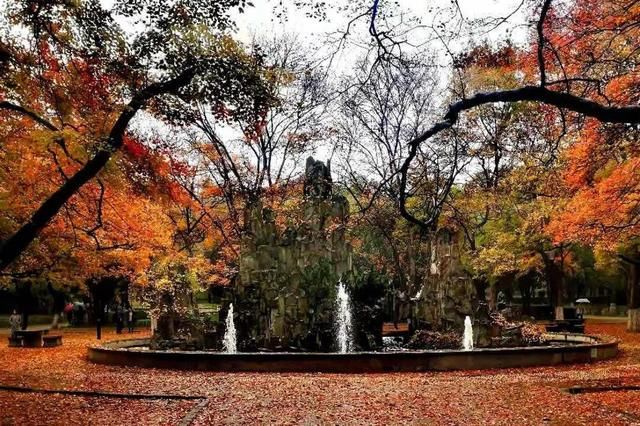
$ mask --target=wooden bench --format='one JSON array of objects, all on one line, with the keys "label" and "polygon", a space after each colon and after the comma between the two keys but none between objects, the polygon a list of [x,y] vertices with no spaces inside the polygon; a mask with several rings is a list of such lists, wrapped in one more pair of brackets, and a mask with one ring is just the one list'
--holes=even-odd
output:
[{"label": "wooden bench", "polygon": [[43,336],[43,347],[54,347],[62,345],[62,335],[56,335],[48,334]]}]

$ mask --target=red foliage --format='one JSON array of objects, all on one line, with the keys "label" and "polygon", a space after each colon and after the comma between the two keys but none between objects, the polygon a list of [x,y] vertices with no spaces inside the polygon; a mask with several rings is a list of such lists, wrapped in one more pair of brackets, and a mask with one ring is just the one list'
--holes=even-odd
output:
[{"label": "red foliage", "polygon": [[474,66],[482,68],[500,68],[513,66],[517,59],[517,54],[516,50],[511,44],[507,44],[495,48],[486,44],[476,46],[460,55],[455,60],[455,66],[459,68],[468,68]]},{"label": "red foliage", "polygon": [[142,143],[138,140],[134,138],[129,135],[125,135],[123,139],[123,145],[122,149],[127,155],[131,156],[133,160],[137,160],[141,159],[145,157],[149,154],[149,149]]}]

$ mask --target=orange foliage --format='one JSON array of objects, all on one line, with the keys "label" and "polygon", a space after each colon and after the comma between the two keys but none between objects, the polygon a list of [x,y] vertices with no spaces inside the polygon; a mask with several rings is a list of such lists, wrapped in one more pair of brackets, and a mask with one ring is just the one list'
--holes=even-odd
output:
[{"label": "orange foliage", "polygon": [[[172,248],[172,226],[164,212],[167,205],[140,191],[121,169],[112,167],[100,175],[100,181],[88,185],[75,195],[65,207],[43,231],[36,242],[14,267],[13,273],[49,274],[51,278],[80,282],[89,277],[110,272],[114,273],[135,274],[148,267],[152,258]],[[4,138],[3,148],[0,152],[0,191],[2,222],[1,231],[6,236],[27,220],[40,203],[80,166],[77,162],[65,153],[63,149],[50,139],[50,135],[30,126],[18,133],[12,132]],[[84,148],[81,141],[75,141],[70,137],[64,141],[67,150],[82,155]]]},{"label": "orange foliage", "polygon": [[640,158],[635,157],[620,164],[616,164],[608,176],[598,180],[591,185],[585,185],[576,190],[565,206],[564,211],[558,215],[548,227],[548,231],[557,239],[567,239],[578,240],[589,244],[601,246],[606,249],[613,250],[620,244],[637,235],[640,230],[640,224],[637,220],[637,210],[640,205]]},{"label": "orange foliage", "polygon": [[[169,254],[175,250],[173,238],[176,229],[167,212],[190,202],[188,195],[175,183],[173,174],[188,174],[190,169],[160,150],[153,149],[143,140],[130,134],[125,137],[124,148],[99,175],[99,179],[82,188],[50,223],[9,272],[21,276],[47,276],[55,281],[82,284],[87,278],[107,274],[122,274],[134,279],[151,265],[154,258]],[[75,59],[68,63],[62,63],[51,53],[47,44],[41,43],[39,50],[44,68],[40,76],[17,70],[13,78],[15,82],[13,97],[29,100],[30,104],[24,106],[36,112],[54,108],[53,124],[58,130],[52,131],[21,115],[3,114],[0,118],[0,234],[2,238],[13,233],[26,222],[43,201],[84,164],[106,136],[118,106],[111,94],[120,81],[114,76],[106,75],[98,64]]]},{"label": "orange foliage", "polygon": [[[640,190],[638,135],[637,130],[631,127],[603,125],[593,120],[569,121],[570,138],[574,142],[568,145],[563,155],[564,172],[563,177],[567,191],[564,209],[554,217],[547,229],[556,241],[568,240],[590,244],[612,251],[638,235],[637,213]],[[550,44],[555,50],[554,55],[547,58],[548,77],[549,81],[575,78],[568,85],[571,89],[599,102],[609,102],[625,105],[637,104],[640,97],[640,53],[635,46],[640,36],[640,28],[632,23],[640,20],[640,4],[618,0],[578,0],[566,8],[558,7],[545,30]],[[556,90],[564,90],[567,83],[553,85]],[[555,54],[563,61],[561,68]]]}]

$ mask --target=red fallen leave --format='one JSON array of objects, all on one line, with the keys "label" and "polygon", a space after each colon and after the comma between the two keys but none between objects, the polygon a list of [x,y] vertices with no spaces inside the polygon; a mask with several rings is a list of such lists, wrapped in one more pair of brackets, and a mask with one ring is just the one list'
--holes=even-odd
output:
[{"label": "red fallen leave", "polygon": [[[21,349],[0,347],[0,384],[52,389],[76,389],[131,393],[157,393],[207,396],[208,403],[195,419],[194,424],[250,424],[263,423],[286,424],[366,424],[377,425],[418,423],[441,424],[540,424],[546,422],[554,424],[629,424],[634,415],[640,417],[639,392],[612,392],[572,395],[563,390],[570,386],[640,384],[640,335],[627,333],[623,324],[589,324],[587,332],[614,336],[622,340],[620,357],[601,363],[542,368],[415,373],[368,374],[278,374],[197,372],[116,367],[93,364],[86,359],[86,346],[96,343],[92,330],[64,331],[64,346],[47,349]],[[0,392],[0,424],[118,424],[130,422],[137,424],[178,424],[198,401],[154,400],[136,401],[113,398],[89,398],[77,396]],[[106,340],[116,338],[115,333],[106,332]]]}]

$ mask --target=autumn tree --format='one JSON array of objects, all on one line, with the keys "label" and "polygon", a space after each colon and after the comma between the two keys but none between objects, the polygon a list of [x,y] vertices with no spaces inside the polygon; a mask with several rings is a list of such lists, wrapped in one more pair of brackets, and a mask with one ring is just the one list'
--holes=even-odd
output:
[{"label": "autumn tree", "polygon": [[[522,293],[527,296],[532,277],[539,273],[549,285],[552,306],[562,308],[565,290],[562,261],[563,246],[554,247],[545,235],[543,228],[559,193],[555,192],[553,183],[558,180],[554,162],[560,148],[562,125],[550,120],[548,108],[530,103],[513,104],[504,103],[482,105],[461,117],[456,133],[463,142],[464,154],[461,158],[461,182],[446,201],[440,224],[458,229],[465,238],[467,265],[479,291],[489,290],[487,297],[490,307],[495,308],[497,290],[509,292],[515,283],[522,284]],[[454,77],[454,88],[457,93],[492,89],[496,87],[516,87],[519,83],[517,51],[510,43],[496,46],[482,44],[456,57],[455,66],[458,77]],[[524,297],[525,306],[529,301]]]},{"label": "autumn tree", "polygon": [[[397,221],[394,212],[399,203],[399,169],[406,154],[405,141],[421,133],[424,123],[434,114],[434,98],[438,91],[438,81],[434,69],[422,64],[418,54],[395,66],[385,62],[373,64],[368,56],[363,57],[341,84],[340,108],[336,117],[336,138],[340,156],[338,164],[345,190],[351,194],[354,209],[358,238],[375,265],[384,267],[404,290],[419,288],[427,264],[429,240],[423,232]],[[439,140],[423,148],[420,159],[424,165],[424,173],[414,176],[416,200],[421,200],[420,207],[428,212],[440,210],[459,170],[456,160],[457,146]],[[382,238],[382,243],[371,245],[376,238]]]},{"label": "autumn tree", "polygon": [[617,258],[626,273],[628,281],[628,307],[629,317],[628,330],[639,331],[638,316],[640,287],[638,275],[639,262],[638,219],[638,192],[637,153],[638,135],[637,128],[632,127],[617,129],[590,122],[580,134],[580,139],[566,151],[563,159],[566,165],[564,176],[566,199],[561,212],[556,215],[547,230],[556,240],[565,239],[588,244],[604,255]]},{"label": "autumn tree", "polygon": [[[440,121],[428,127],[418,136],[407,142],[408,154],[400,169],[401,196],[400,213],[410,222],[425,229],[432,225],[432,216],[421,217],[408,206],[411,195],[411,177],[418,159],[421,146],[440,133],[460,127],[464,113],[484,105],[528,102],[547,107],[557,114],[546,117],[553,122],[561,122],[567,132],[579,127],[586,116],[603,123],[622,124],[637,124],[640,119],[640,108],[631,101],[604,96],[602,90],[611,81],[633,81],[634,70],[635,38],[632,34],[637,5],[615,0],[605,2],[585,1],[572,2],[545,0],[533,0],[527,3],[532,11],[528,44],[516,52],[520,61],[513,71],[518,75],[517,84],[476,91],[455,90],[465,85],[451,84],[452,96],[444,108],[446,112]],[[374,62],[387,61],[394,63],[402,60],[404,53],[420,42],[411,38],[419,30],[429,28],[432,41],[438,41],[444,49],[443,56],[449,58],[449,66],[455,65],[456,56],[451,49],[456,41],[464,40],[464,30],[491,31],[500,26],[507,24],[509,16],[473,23],[481,27],[470,29],[458,24],[465,20],[457,1],[445,11],[434,7],[429,11],[444,16],[443,20],[435,20],[432,25],[416,23],[401,14],[393,20],[394,14],[387,2],[362,0],[351,4],[348,9],[356,15],[344,31],[347,37],[357,22],[368,21],[367,32],[372,38],[378,54]],[[301,3],[314,10],[320,7],[319,2],[307,1]],[[629,56],[615,59],[611,56],[624,51]],[[462,79],[463,75],[453,72],[453,76]],[[605,49],[609,42],[615,49]],[[578,42],[584,49],[575,49]],[[515,8],[514,13],[521,8],[521,4]]]},{"label": "autumn tree", "polygon": [[[560,27],[560,20],[549,18],[552,1],[546,0],[539,6],[536,27],[536,38],[532,49],[523,53],[535,58],[536,72],[531,69],[524,68],[520,70],[523,80],[514,88],[501,88],[487,92],[478,92],[473,95],[465,95],[458,101],[451,103],[443,119],[409,142],[410,151],[401,169],[401,199],[400,210],[403,217],[419,226],[426,226],[430,223],[418,217],[407,209],[407,201],[410,197],[407,192],[408,180],[414,160],[418,154],[418,149],[425,141],[458,124],[462,113],[483,105],[500,103],[532,102],[558,108],[566,127],[566,112],[576,113],[572,117],[579,122],[582,116],[592,117],[603,123],[637,123],[640,119],[640,107],[629,106],[624,102],[616,104],[603,100],[598,91],[598,87],[584,86],[577,88],[572,83],[587,78],[577,69],[574,75],[563,65],[569,58],[564,56],[549,39],[546,34],[550,31],[548,27],[556,25]],[[594,35],[581,33],[580,37],[585,41],[591,39]],[[564,49],[569,50],[574,48],[567,45]],[[617,4],[618,11],[622,5]]]},{"label": "autumn tree", "polygon": [[[444,54],[450,56],[450,63],[453,67],[450,102],[445,107],[446,112],[441,119],[407,142],[408,152],[400,168],[399,209],[403,218],[425,230],[430,230],[439,216],[427,214],[414,206],[419,199],[414,192],[413,177],[425,170],[420,160],[422,147],[445,132],[465,132],[470,116],[477,110],[490,106],[510,108],[506,105],[526,105],[541,128],[548,128],[560,147],[573,143],[585,129],[593,126],[613,132],[633,133],[640,121],[640,108],[634,95],[637,70],[637,40],[634,22],[639,9],[636,4],[613,0],[604,2],[584,1],[568,2],[546,0],[530,2],[533,12],[531,20],[529,44],[520,48],[514,48],[512,55],[517,59],[509,71],[514,77],[511,81],[496,79],[493,87],[466,88],[464,74],[455,72],[458,58],[451,50],[457,36],[463,35],[441,25],[432,28],[436,39],[442,42]],[[362,13],[354,19],[369,19],[368,31],[377,47],[378,56],[375,60],[396,63],[402,60],[404,51],[411,46],[412,40],[406,27],[384,17],[385,2],[359,2]],[[502,72],[505,64],[477,49],[465,58],[467,63],[489,59],[496,72]],[[505,23],[504,19],[482,23],[494,28]],[[603,141],[593,141],[592,147],[609,150]],[[461,9],[454,4],[450,16],[461,15]]]},{"label": "autumn tree", "polygon": [[[190,113],[194,126],[187,136],[187,143],[191,152],[196,157],[197,187],[186,188],[203,210],[207,219],[223,237],[219,251],[221,255],[218,261],[221,283],[227,283],[237,272],[240,238],[244,230],[245,214],[257,202],[283,213],[302,197],[302,175],[306,158],[330,132],[326,121],[330,89],[325,68],[317,64],[311,52],[292,36],[285,35],[279,38],[254,38],[252,50],[263,58],[264,77],[269,83],[268,96],[276,101],[267,108],[262,108],[261,92],[256,90],[256,98],[249,101],[246,115],[234,117],[223,124],[216,122],[217,111],[204,102],[197,103]],[[276,214],[281,221],[287,214]]]},{"label": "autumn tree", "polygon": [[[12,31],[5,31],[0,42],[0,67],[3,71],[0,83],[0,107],[6,116],[31,120],[46,141],[65,155],[65,147],[73,139],[83,142],[87,155],[76,160],[59,187],[39,200],[37,208],[5,237],[0,249],[0,268],[5,269],[34,241],[51,221],[80,190],[95,179],[125,143],[130,122],[139,110],[145,109],[158,119],[175,123],[183,120],[179,111],[197,100],[209,102],[220,117],[240,116],[250,110],[253,115],[257,108],[256,99],[267,100],[268,94],[261,98],[254,92],[262,87],[259,59],[248,54],[224,32],[232,25],[229,14],[233,9],[245,5],[243,0],[227,0],[219,2],[194,2],[117,1],[107,10],[97,0],[79,3],[26,1],[8,2],[2,16],[3,21],[12,23]],[[144,24],[128,35],[121,25],[123,21]]]},{"label": "autumn tree", "polygon": [[[640,331],[640,288],[638,281],[637,209],[636,204],[638,127],[637,120],[628,120],[628,125],[611,125],[591,119],[586,119],[572,136],[572,143],[565,152],[563,158],[565,165],[564,181],[567,199],[564,209],[549,226],[549,232],[557,239],[565,238],[590,244],[598,250],[618,257],[627,272],[628,284],[629,330]],[[607,105],[626,104],[637,104],[640,94],[637,77],[639,62],[637,43],[639,33],[635,24],[640,13],[640,6],[634,2],[608,1],[603,2],[577,1],[572,9],[566,9],[554,16],[548,32],[549,41],[562,59],[563,72],[569,77],[564,87],[589,93]]]}]

